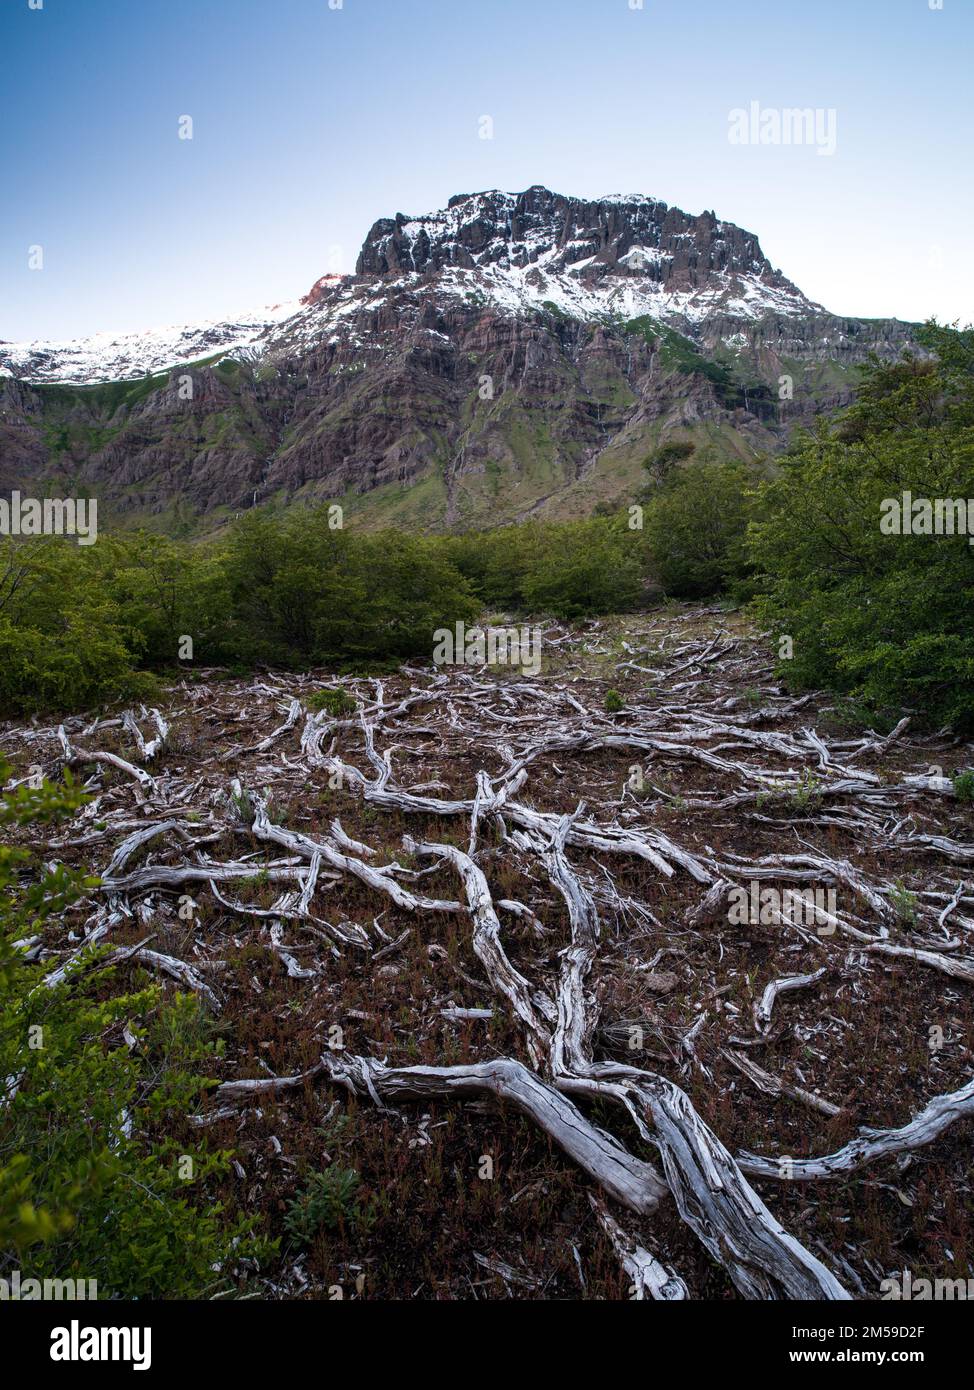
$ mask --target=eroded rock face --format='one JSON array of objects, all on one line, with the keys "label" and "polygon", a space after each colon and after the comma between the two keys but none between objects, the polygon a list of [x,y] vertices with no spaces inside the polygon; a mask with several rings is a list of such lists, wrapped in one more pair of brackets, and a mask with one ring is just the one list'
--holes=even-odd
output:
[{"label": "eroded rock face", "polygon": [[[366,237],[354,276],[323,276],[292,313],[278,313],[222,361],[172,369],[123,384],[57,387],[0,376],[0,486],[58,482],[91,488],[108,513],[139,515],[174,511],[214,520],[272,498],[342,498],[364,522],[428,526],[483,525],[543,511],[563,515],[626,498],[647,452],[674,430],[713,441],[715,423],[729,451],[743,455],[782,447],[792,426],[849,399],[857,366],[873,351],[892,357],[912,340],[909,324],[841,319],[812,303],[767,261],[755,236],[706,212],[695,217],[649,198],[578,200],[535,187],[517,195],[494,192],[456,197],[441,213],[379,220]],[[182,345],[237,339],[237,326],[180,331]],[[57,344],[30,347],[45,379],[58,370]],[[18,352],[0,343],[0,369],[15,370]],[[779,401],[779,382],[788,377],[793,399]]]},{"label": "eroded rock face", "polygon": [[415,219],[402,214],[376,222],[368,234],[356,266],[357,275],[397,275],[440,271],[447,266],[468,269],[489,266],[526,268],[542,260],[552,271],[583,267],[648,278],[657,284],[682,289],[702,286],[712,272],[757,276],[774,286],[798,292],[763,256],[757,237],[729,223],[718,221],[711,211],[694,217],[654,199],[634,197],[586,201],[565,197],[537,185],[518,195],[494,192],[454,197],[443,211]]}]

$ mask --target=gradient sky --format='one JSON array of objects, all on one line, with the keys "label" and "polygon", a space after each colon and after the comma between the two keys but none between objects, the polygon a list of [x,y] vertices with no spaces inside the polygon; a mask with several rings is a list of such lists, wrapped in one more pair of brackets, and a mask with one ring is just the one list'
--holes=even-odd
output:
[{"label": "gradient sky", "polygon": [[[68,338],[102,330],[126,331],[226,315],[299,296],[326,270],[352,270],[362,239],[376,217],[435,210],[454,193],[542,184],[569,195],[641,192],[696,213],[706,208],[759,234],[766,255],[810,296],[840,314],[974,320],[971,69],[974,58],[974,0],[845,0],[643,0],[504,0],[342,0],[217,0],[45,0],[38,11],[25,0],[0,0],[0,339]],[[755,100],[763,107],[835,108],[838,150],[830,158],[807,146],[734,146],[728,141],[728,112]],[[28,270],[28,248],[44,248],[44,269]],[[182,115],[195,121],[192,141],[177,139]],[[478,138],[483,114],[494,118],[494,140]]]}]

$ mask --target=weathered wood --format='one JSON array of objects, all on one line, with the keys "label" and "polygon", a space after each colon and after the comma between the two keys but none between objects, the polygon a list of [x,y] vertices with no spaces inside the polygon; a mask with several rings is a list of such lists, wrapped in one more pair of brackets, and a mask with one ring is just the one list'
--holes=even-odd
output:
[{"label": "weathered wood", "polygon": [[770,981],[765,988],[759,1001],[755,1002],[754,1011],[755,1025],[760,1033],[766,1032],[770,1025],[772,1011],[776,1000],[780,994],[807,988],[818,982],[828,974],[828,967],[823,967],[809,974],[781,977]]},{"label": "weathered wood", "polygon": [[595,1194],[590,1192],[589,1201],[613,1248],[631,1282],[632,1297],[637,1300],[648,1298],[661,1301],[685,1300],[688,1296],[686,1285],[673,1271],[665,1268],[614,1220],[605,1204]]},{"label": "weathered wood", "polygon": [[951,1125],[974,1114],[974,1079],[956,1091],[935,1096],[914,1119],[899,1129],[863,1129],[861,1135],[835,1153],[819,1158],[799,1159],[788,1157],[774,1159],[743,1152],[738,1159],[741,1169],[755,1176],[800,1181],[840,1177],[893,1154],[917,1149],[934,1141]]},{"label": "weathered wood", "polygon": [[960,979],[968,983],[974,983],[974,961],[965,959],[959,960],[937,952],[898,945],[887,942],[870,943],[865,948],[866,952],[886,955],[892,957],[911,959],[938,970],[954,978]]},{"label": "weathered wood", "polygon": [[[593,1126],[570,1100],[515,1059],[505,1058],[464,1066],[390,1068],[365,1056],[323,1056],[323,1068],[332,1081],[359,1095],[371,1095],[377,1102],[492,1096],[524,1114],[542,1129],[579,1167],[609,1195],[635,1213],[646,1216],[655,1210],[667,1190],[653,1166],[629,1154],[613,1137]],[[225,1098],[221,1088],[217,1088],[216,1099]]]},{"label": "weathered wood", "polygon": [[750,1058],[733,1049],[725,1049],[723,1055],[763,1093],[775,1097],[786,1096],[831,1117],[838,1115],[843,1108],[803,1088],[794,1085],[760,1067]]},{"label": "weathered wood", "polygon": [[98,763],[114,767],[135,780],[143,791],[152,794],[157,793],[157,783],[148,773],[114,754],[105,751],[85,750],[71,743],[62,725],[58,728],[58,736],[61,746],[65,764],[72,766],[88,763]]},{"label": "weathered wood", "polygon": [[536,993],[533,998],[529,983],[511,964],[501,944],[501,930],[485,876],[469,856],[453,846],[416,842],[405,836],[404,847],[422,857],[433,857],[449,862],[461,877],[473,923],[472,945],[493,986],[507,1001],[512,1011],[528,1031],[527,1043],[533,1064],[537,1066],[550,1044],[550,1029],[538,1014],[541,1008],[550,1018],[554,1012],[554,1005]]},{"label": "weathered wood", "polygon": [[[682,1219],[745,1298],[843,1298],[849,1296],[828,1267],[781,1226],[747,1178],[826,1177],[857,1172],[871,1161],[928,1142],[974,1109],[970,1087],[935,1099],[902,1131],[869,1131],[825,1159],[734,1158],[707,1125],[676,1078],[712,1085],[714,1058],[722,1054],[756,1089],[769,1135],[774,1133],[772,1100],[783,1095],[830,1116],[838,1107],[783,1077],[768,1059],[773,1012],[782,995],[838,978],[859,1004],[884,956],[898,968],[933,968],[967,984],[974,978],[974,893],[949,865],[974,863],[974,849],[918,819],[956,796],[949,778],[903,772],[893,784],[853,764],[881,757],[909,726],[903,719],[892,735],[838,739],[819,733],[808,710],[814,696],[787,698],[773,682],[769,665],[720,636],[677,641],[648,616],[640,639],[653,642],[654,692],[628,681],[624,715],[607,718],[599,690],[575,682],[570,652],[580,641],[612,658],[597,622],[580,635],[549,624],[544,642],[562,653],[558,676],[538,683],[489,671],[407,672],[410,693],[387,699],[384,682],[329,676],[356,700],[354,718],[304,715],[307,693],[322,677],[290,674],[247,682],[183,685],[178,697],[212,733],[222,717],[224,734],[190,772],[170,757],[156,774],[87,746],[106,730],[123,728],[144,764],[155,759],[180,711],[126,711],[122,718],[25,727],[15,734],[33,761],[114,766],[126,780],[105,779],[95,801],[46,844],[48,854],[94,847],[105,868],[79,948],[56,952],[48,983],[66,978],[93,941],[105,941],[116,926],[172,918],[171,895],[203,884],[221,908],[216,933],[244,933],[279,956],[306,1004],[329,991],[328,966],[349,945],[363,953],[354,966],[393,978],[429,961],[432,992],[415,1006],[425,1043],[459,1026],[478,1060],[459,1067],[388,1067],[380,1059],[329,1053],[308,1070],[225,1083],[197,1124],[328,1079],[376,1102],[495,1098],[527,1115],[574,1159],[602,1193],[643,1216],[670,1194]],[[788,944],[772,942],[778,972],[796,948],[823,968],[770,979],[753,1007],[756,1036],[739,1038],[726,1027],[741,1001],[720,998],[733,986],[701,958],[695,933],[708,932],[726,960],[724,930],[731,887],[756,881],[843,889],[842,910],[821,919],[848,941],[813,934],[777,915]],[[403,843],[424,862],[420,870],[390,862],[333,819],[325,832],[301,793],[319,791],[323,773],[360,796],[372,813],[461,819],[465,850],[418,833]],[[686,995],[687,1014],[676,1026],[648,1003],[633,1010],[658,1046],[640,1048],[654,1072],[610,1060],[626,1042],[619,1017],[599,1028],[607,955],[612,975],[631,969],[643,989],[663,975]],[[683,1297],[687,1289],[592,1191],[592,1210],[639,1297]],[[148,937],[108,959],[137,961],[220,1004],[209,982],[204,917],[177,948],[190,962],[148,948]],[[575,757],[587,757],[586,774],[612,759],[603,796],[596,776],[585,775],[587,803],[568,816],[549,811],[552,776],[568,777]],[[925,855],[930,871],[920,883],[910,867],[916,909],[908,925],[900,918],[895,873],[883,882],[876,856]],[[332,890],[351,878],[377,898],[371,924],[317,918]],[[726,827],[742,818],[793,852],[750,859],[726,852]],[[443,912],[467,926],[482,972],[468,973],[436,937]],[[664,1177],[610,1132],[613,1113],[661,1155]],[[281,887],[269,908],[237,901],[233,884],[257,875]],[[617,879],[618,857],[649,866],[663,891],[655,897]],[[458,875],[460,902],[425,896],[419,890],[441,864]],[[231,832],[245,838],[241,860],[211,861],[203,850]],[[518,1026],[512,1056],[494,1057],[501,1006]],[[682,925],[670,916],[682,876],[701,886]],[[622,752],[645,764],[641,797],[614,770]],[[461,784],[445,768],[474,746],[483,756],[475,776]],[[839,1035],[823,988],[816,1047]],[[955,744],[913,739],[918,767]],[[479,1262],[512,1283],[529,1277],[492,1254]],[[857,1270],[822,1247],[827,1261],[862,1295]],[[704,769],[711,786],[687,796],[678,779]],[[734,812],[713,829],[676,811]],[[228,761],[240,775],[229,803],[220,779]],[[509,869],[517,873],[518,899],[498,896]],[[287,826],[274,823],[269,796],[293,814]],[[556,899],[567,906],[570,940],[550,908]],[[42,960],[51,954],[47,930],[31,947]],[[643,655],[638,639],[623,667],[637,670]],[[677,958],[674,972],[656,972],[666,954]],[[760,702],[738,693],[744,675]],[[372,1024],[379,1010],[346,1015]],[[262,991],[257,969],[243,988]],[[605,1131],[587,1118],[595,1105]]]}]

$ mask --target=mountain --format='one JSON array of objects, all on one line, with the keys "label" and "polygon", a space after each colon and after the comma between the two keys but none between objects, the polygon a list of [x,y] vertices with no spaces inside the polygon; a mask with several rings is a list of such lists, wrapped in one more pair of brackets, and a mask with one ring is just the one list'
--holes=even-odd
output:
[{"label": "mountain", "polygon": [[62,383],[89,384],[132,379],[164,371],[175,364],[196,361],[217,353],[230,353],[252,344],[276,324],[294,314],[301,306],[297,300],[223,321],[209,321],[124,334],[98,333],[85,339],[15,343],[0,341],[0,376],[11,376],[34,383]]},{"label": "mountain", "polygon": [[229,514],[268,500],[333,499],[364,523],[432,527],[479,525],[536,514],[567,515],[627,499],[644,479],[640,462],[665,437],[691,438],[701,455],[749,457],[782,449],[794,425],[847,402],[867,355],[895,356],[913,340],[911,324],[837,317],[809,299],[765,258],[756,236],[707,212],[694,216],[648,197],[615,195],[588,202],[535,186],[517,195],[495,191],[454,197],[443,211],[377,220],[363,243],[354,275],[322,277],[297,305],[227,323],[76,344],[0,345],[0,487],[35,485],[90,491],[118,518],[213,528]]}]

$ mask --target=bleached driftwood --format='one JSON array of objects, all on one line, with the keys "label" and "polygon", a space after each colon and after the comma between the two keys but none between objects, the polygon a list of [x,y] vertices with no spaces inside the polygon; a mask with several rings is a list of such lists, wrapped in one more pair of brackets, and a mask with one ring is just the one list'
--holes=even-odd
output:
[{"label": "bleached driftwood", "polygon": [[[853,765],[882,755],[909,724],[904,719],[891,736],[838,739],[817,732],[808,695],[794,700],[775,686],[768,663],[721,635],[675,640],[660,619],[646,619],[622,669],[638,669],[651,640],[654,691],[628,680],[624,715],[607,718],[600,691],[574,679],[570,653],[580,644],[611,657],[598,622],[579,635],[548,624],[544,638],[570,674],[534,681],[484,670],[405,671],[409,691],[387,698],[384,682],[330,677],[355,699],[355,717],[302,716],[306,691],[322,682],[318,674],[182,687],[180,699],[205,726],[206,753],[190,771],[168,760],[155,777],[114,754],[85,751],[103,730],[124,728],[145,763],[157,755],[169,726],[160,711],[151,711],[158,737],[144,739],[146,714],[18,731],[30,758],[113,765],[127,780],[105,780],[96,800],[47,846],[50,853],[104,844],[107,863],[84,944],[61,958],[48,979],[65,978],[93,941],[103,941],[118,923],[172,916],[166,896],[200,884],[224,910],[216,931],[248,934],[278,956],[307,999],[330,984],[320,978],[345,944],[369,953],[356,970],[418,946],[441,987],[415,1007],[427,1043],[453,1022],[487,1058],[456,1067],[390,1067],[378,1059],[330,1052],[307,1070],[224,1083],[200,1124],[328,1078],[385,1107],[400,1100],[498,1099],[532,1118],[593,1180],[592,1209],[639,1297],[685,1297],[685,1285],[621,1225],[597,1191],[644,1216],[671,1195],[682,1219],[745,1298],[845,1298],[846,1290],[821,1260],[782,1227],[747,1179],[855,1172],[872,1158],[930,1141],[974,1106],[968,1088],[936,1099],[903,1131],[871,1131],[824,1160],[734,1159],[671,1074],[707,1085],[720,1052],[766,1097],[787,1096],[830,1115],[837,1107],[752,1060],[749,1049],[768,1047],[776,999],[837,974],[835,938],[774,917],[815,951],[824,968],[770,980],[754,1008],[756,1037],[729,1036],[719,983],[698,945],[705,931],[725,960],[724,930],[731,887],[758,880],[844,889],[842,910],[821,920],[855,944],[840,972],[858,1000],[880,972],[862,964],[883,955],[907,969],[934,967],[965,983],[974,979],[974,894],[937,862],[974,864],[974,848],[918,825],[913,812],[955,795],[947,778],[904,774],[892,785]],[[648,981],[662,955],[675,954],[689,1014],[676,1028],[648,1009],[638,1026],[658,1033],[658,1046],[640,1053],[658,1072],[604,1058],[619,1022],[599,1028],[603,955]],[[322,774],[378,813],[464,820],[463,849],[438,843],[426,825],[404,844],[424,861],[421,870],[389,862],[334,818],[325,832],[304,787],[317,792]],[[205,917],[194,923],[193,964],[149,949],[147,939],[116,954],[171,976],[220,1006],[209,983]],[[643,863],[668,884],[687,874],[703,894],[678,926],[660,901],[616,880],[616,857]],[[908,931],[899,917],[894,876],[883,882],[875,857],[922,852],[934,865],[916,892],[916,916]],[[732,855],[709,817],[728,808],[768,836],[787,828],[789,854]],[[314,915],[316,896],[351,879],[381,900],[370,929],[337,916],[336,926]],[[435,939],[438,913],[468,925],[481,970],[474,979]],[[568,817],[545,809],[552,775],[564,778],[586,756],[585,804]],[[611,1119],[614,1106],[641,1141],[659,1150],[664,1176],[586,1114],[592,1104]],[[418,886],[441,867],[452,869],[464,887],[456,902],[422,895]],[[281,886],[269,908],[238,901],[233,885],[256,876]],[[493,1057],[498,1003],[519,1028],[513,1056]],[[241,860],[211,861],[202,850],[231,832],[246,838]],[[645,763],[642,799],[616,773],[624,753]],[[460,786],[446,768],[475,746],[483,758]],[[493,866],[518,873],[517,900],[500,897]],[[514,1284],[529,1277],[491,1255],[483,1266]],[[688,796],[675,779],[702,769],[711,785]],[[918,766],[942,755],[935,740],[914,740]],[[240,774],[228,803],[219,771],[231,760]],[[561,916],[548,916],[556,897],[566,904],[572,936],[561,941]],[[835,1269],[861,1294],[856,1271],[836,1252]],[[169,807],[168,818],[146,821],[148,798]],[[836,1038],[825,1002],[815,1031]],[[269,812],[270,797],[292,813],[285,827]],[[743,683],[760,692],[760,704],[739,694]],[[379,1015],[348,1009],[347,1018],[370,1021]],[[256,967],[245,987],[262,992]],[[47,931],[33,949],[49,952]]]},{"label": "bleached driftwood", "polygon": [[671,1270],[667,1270],[647,1251],[622,1229],[609,1212],[604,1202],[590,1191],[589,1201],[631,1282],[632,1296],[637,1300],[648,1298],[661,1301],[683,1300],[688,1297],[687,1285]]},{"label": "bleached driftwood", "polygon": [[423,857],[435,857],[449,862],[461,877],[473,921],[472,945],[494,987],[507,1001],[512,1011],[528,1031],[527,1043],[533,1064],[537,1066],[550,1044],[550,1030],[538,1015],[542,1008],[549,1019],[554,1015],[554,1005],[535,993],[533,999],[529,983],[511,964],[501,944],[501,930],[485,876],[469,856],[453,846],[415,842],[406,836],[404,843],[406,849]]},{"label": "bleached driftwood", "polygon": [[893,957],[912,959],[968,983],[974,983],[974,961],[954,959],[939,952],[908,947],[885,942],[875,942],[866,946],[866,951]]},{"label": "bleached driftwood", "polygon": [[[441,1098],[493,1096],[530,1118],[605,1192],[636,1213],[644,1216],[654,1211],[667,1190],[653,1166],[629,1154],[613,1137],[588,1122],[573,1102],[514,1059],[506,1058],[463,1066],[390,1068],[370,1058],[346,1055],[322,1057],[323,1066],[332,1080],[358,1095],[369,1095],[380,1103],[405,1099],[426,1100]],[[215,1098],[224,1098],[220,1087]]]},{"label": "bleached driftwood", "polygon": [[146,844],[160,835],[181,830],[181,822],[170,820],[151,824],[130,834],[117,846],[103,874],[104,879],[112,879],[122,872],[134,854]]},{"label": "bleached driftwood", "polygon": [[786,1096],[831,1117],[841,1114],[841,1107],[801,1087],[795,1086],[760,1067],[752,1059],[733,1049],[724,1049],[724,1056],[763,1093],[772,1096]]},{"label": "bleached driftwood", "polygon": [[680,1214],[746,1298],[845,1299],[848,1293],[826,1267],[782,1227],[748,1183],[732,1156],[699,1116],[682,1089],[652,1073],[612,1063],[593,1063],[588,1053],[592,1023],[588,1013],[583,981],[590,970],[598,937],[598,917],[593,903],[563,855],[571,818],[564,817],[545,857],[553,880],[565,898],[572,924],[572,946],[563,952],[558,994],[558,1020],[552,1044],[552,1068],[557,1086],[568,1093],[619,1101],[626,1106],[644,1137],[659,1147],[667,1181]]},{"label": "bleached driftwood", "polygon": [[760,1000],[755,1003],[754,1010],[755,1024],[759,1032],[766,1032],[770,1025],[772,1011],[776,1000],[780,994],[810,987],[826,976],[829,968],[823,967],[809,974],[781,977],[770,981],[764,990]]},{"label": "bleached driftwood", "polygon": [[65,764],[71,766],[87,763],[98,763],[114,767],[135,780],[144,792],[155,794],[157,790],[157,783],[148,773],[114,754],[104,751],[86,750],[71,744],[63,725],[58,728],[58,735]]},{"label": "bleached driftwood", "polygon": [[390,897],[397,906],[413,911],[460,912],[460,905],[456,902],[431,899],[413,894],[401,886],[393,876],[390,868],[376,868],[353,856],[344,854],[326,841],[315,841],[298,832],[292,832],[270,821],[265,798],[254,794],[252,798],[253,818],[252,831],[257,838],[276,843],[312,862],[318,859],[343,872],[351,873],[370,887]]},{"label": "bleached driftwood", "polygon": [[899,1129],[863,1129],[860,1135],[835,1153],[819,1158],[798,1159],[789,1157],[773,1159],[750,1153],[740,1154],[738,1161],[742,1170],[755,1176],[802,1181],[839,1177],[893,1154],[917,1149],[935,1141],[953,1122],[974,1115],[974,1079],[956,1091],[934,1097],[914,1119]]},{"label": "bleached driftwood", "polygon": [[[133,711],[127,709],[122,716],[122,725],[133,739],[143,761],[151,761],[167,741],[170,731],[169,725],[157,707],[149,711],[156,729],[155,737],[146,741],[135,719]],[[143,718],[146,711],[143,706]]]},{"label": "bleached driftwood", "polygon": [[300,1073],[282,1077],[263,1077],[252,1079],[243,1079],[221,1083],[212,1094],[217,1102],[237,1102],[257,1099],[306,1086],[326,1069],[323,1058],[308,1069]]}]

